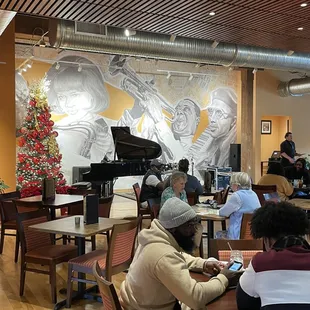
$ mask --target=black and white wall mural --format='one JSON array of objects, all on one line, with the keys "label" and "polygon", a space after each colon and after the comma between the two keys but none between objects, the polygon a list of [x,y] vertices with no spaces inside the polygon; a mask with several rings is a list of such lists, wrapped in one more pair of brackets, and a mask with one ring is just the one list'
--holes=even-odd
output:
[{"label": "black and white wall mural", "polygon": [[[161,160],[166,163],[177,163],[183,156],[194,162],[196,172],[209,165],[224,166],[229,165],[229,144],[236,142],[238,94],[240,86],[240,73],[215,66],[198,67],[193,64],[161,62],[118,56],[63,52],[47,70],[46,75],[48,86],[48,100],[58,135],[57,139],[63,158],[62,166],[66,178],[70,184],[73,166],[88,166],[94,162],[99,162],[104,158],[112,160],[114,156],[114,146],[110,126],[130,126],[131,134],[158,142],[163,150]],[[27,91],[17,91],[16,104],[20,107],[17,111],[17,123],[23,112],[23,105],[17,102],[27,100]],[[24,85],[16,75],[16,87],[23,90]],[[119,180],[116,187],[123,188],[128,182]]]}]

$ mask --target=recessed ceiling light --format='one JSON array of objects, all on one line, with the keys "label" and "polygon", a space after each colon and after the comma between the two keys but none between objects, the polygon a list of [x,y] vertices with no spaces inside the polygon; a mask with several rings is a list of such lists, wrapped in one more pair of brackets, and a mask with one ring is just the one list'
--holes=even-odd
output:
[{"label": "recessed ceiling light", "polygon": [[210,16],[214,16],[216,13],[213,11],[209,13]]},{"label": "recessed ceiling light", "polygon": [[309,4],[305,3],[300,4],[301,7],[305,7]]},{"label": "recessed ceiling light", "polygon": [[305,28],[302,27],[299,27],[297,30],[301,31]]}]

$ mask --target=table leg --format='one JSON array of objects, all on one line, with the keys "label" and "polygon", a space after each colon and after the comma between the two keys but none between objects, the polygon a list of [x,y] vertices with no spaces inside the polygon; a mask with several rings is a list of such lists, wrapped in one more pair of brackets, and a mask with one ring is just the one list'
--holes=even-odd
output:
[{"label": "table leg", "polygon": [[[56,218],[56,212],[54,208],[49,208],[50,210],[50,218],[51,220],[55,220]],[[56,244],[56,234],[52,234],[52,240],[53,244]]]},{"label": "table leg", "polygon": [[50,216],[51,220],[55,220],[56,218],[56,210],[54,208],[50,208]]},{"label": "table leg", "polygon": [[208,234],[208,238],[207,236],[208,242],[208,257],[210,257],[211,248],[210,243],[210,239],[213,239],[214,237],[214,221],[212,220],[208,220],[208,229],[207,227]]},{"label": "table leg", "polygon": [[[78,282],[78,291],[72,293],[72,301],[76,300],[77,299],[83,298],[86,288],[86,283]],[[78,249],[78,256],[85,254],[85,238],[81,237],[75,237],[75,244],[77,245]],[[54,306],[54,310],[58,310],[66,306],[66,299],[59,302]],[[85,279],[86,275],[83,273],[78,273],[78,278],[83,279]],[[63,289],[61,293],[65,293]]]}]

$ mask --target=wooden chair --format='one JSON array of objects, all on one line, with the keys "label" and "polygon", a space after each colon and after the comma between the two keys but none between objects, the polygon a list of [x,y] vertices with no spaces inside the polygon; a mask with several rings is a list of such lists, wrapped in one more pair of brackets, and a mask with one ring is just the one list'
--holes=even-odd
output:
[{"label": "wooden chair", "polygon": [[[103,197],[99,198],[99,206],[98,213],[99,217],[109,218],[112,204],[114,197],[114,195],[107,197]],[[109,244],[110,235],[109,231],[101,233],[101,234],[106,236],[107,240],[107,244]]]},{"label": "wooden chair", "polygon": [[113,284],[113,283],[107,281],[102,277],[101,272],[100,265],[99,267],[98,261],[95,261],[93,267],[93,274],[95,277],[102,299],[104,305],[104,309],[117,310],[122,310],[115,288]]},{"label": "wooden chair", "polygon": [[[22,296],[24,292],[24,288],[26,271],[35,272],[43,274],[48,274],[50,278],[52,302],[57,303],[56,278],[56,265],[60,263],[65,262],[77,256],[77,247],[73,245],[53,245],[51,235],[46,233],[36,231],[28,228],[32,225],[46,222],[49,217],[49,213],[47,209],[40,209],[40,210],[28,212],[20,213],[17,216],[18,231],[21,244],[21,262],[20,285],[20,296]],[[29,264],[33,264],[50,267],[48,271],[26,266]]]},{"label": "wooden chair", "polygon": [[[224,204],[228,201],[227,200],[230,188],[228,185],[227,188],[216,193],[215,194],[213,198],[213,200],[216,200],[218,204]],[[221,222],[222,226],[222,230],[226,230],[226,222],[225,220]]]},{"label": "wooden chair", "polygon": [[[66,214],[63,215],[67,215],[69,216],[78,215],[83,215],[83,204],[81,203],[76,203],[78,204],[74,204],[66,208],[62,208],[61,210],[67,210]],[[89,194],[95,194],[96,192],[96,190],[79,189],[75,188],[72,188],[67,192],[71,195],[81,195],[85,196]]]},{"label": "wooden chair", "polygon": [[244,212],[242,219],[240,233],[240,239],[247,240],[253,240],[253,238],[251,234],[250,224],[253,216],[253,214],[245,213]]},{"label": "wooden chair", "polygon": [[198,196],[196,192],[187,192],[186,195],[187,193],[187,197],[188,203],[191,207],[192,206],[198,203]]},{"label": "wooden chair", "polygon": [[[19,241],[17,229],[17,221],[16,223],[17,216],[16,209],[11,199],[20,199],[20,194],[19,190],[14,192],[0,194],[0,207],[1,225],[1,229],[0,250],[0,254],[2,254],[4,246],[4,240],[5,236],[16,236],[15,251],[15,257],[14,261],[16,262],[18,261],[19,247]],[[6,233],[6,230],[14,230],[15,234]]]},{"label": "wooden chair", "polygon": [[[82,202],[78,202],[67,207],[61,209],[61,210],[65,209],[65,214],[61,215],[64,216],[68,216],[83,215],[84,213],[83,203]],[[85,196],[89,194],[95,194],[96,190],[94,189],[90,190],[86,189],[72,188],[67,192],[71,195],[81,195]],[[96,237],[95,235],[90,237],[90,239],[85,239],[86,242],[91,242],[92,246],[92,250],[96,250]],[[70,242],[73,238],[69,236],[63,236],[64,244],[66,243],[66,239]],[[63,210],[62,213],[64,213]]]},{"label": "wooden chair", "polygon": [[260,202],[261,206],[263,206],[265,201],[264,194],[277,192],[277,186],[275,185],[258,185],[252,184],[252,189],[257,195]]},{"label": "wooden chair", "polygon": [[151,220],[158,218],[159,213],[160,209],[160,198],[152,198],[147,200],[148,206],[151,212]]},{"label": "wooden chair", "polygon": [[136,183],[132,185],[135,194],[137,206],[137,216],[140,217],[141,215],[142,219],[140,225],[140,231],[142,228],[142,220],[145,219],[152,219],[151,216],[151,212],[149,208],[142,208],[141,206],[140,197],[141,189],[139,183]]},{"label": "wooden chair", "polygon": [[110,282],[112,276],[128,269],[133,259],[135,247],[135,242],[139,225],[141,220],[141,216],[132,221],[122,224],[114,225],[112,231],[108,251],[104,250],[96,250],[73,259],[68,262],[67,300],[67,308],[71,308],[72,292],[72,283],[73,281],[96,284],[96,281],[85,279],[81,279],[74,276],[74,272],[88,274],[92,274],[94,264],[97,260],[102,274],[104,274],[106,279]]},{"label": "wooden chair", "polygon": [[258,239],[248,240],[241,240],[215,239],[210,239],[210,256],[215,258],[221,261],[230,261],[230,253],[231,251],[229,247],[228,241],[233,250],[239,250],[243,253],[244,266],[247,267],[253,256],[258,253],[263,251],[263,242],[261,239],[257,240]]}]

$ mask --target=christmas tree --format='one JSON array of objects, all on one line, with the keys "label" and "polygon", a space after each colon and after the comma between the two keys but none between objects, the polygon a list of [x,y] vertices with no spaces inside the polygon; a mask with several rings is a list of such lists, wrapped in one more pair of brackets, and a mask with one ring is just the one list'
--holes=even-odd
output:
[{"label": "christmas tree", "polygon": [[61,160],[62,156],[59,152],[59,148],[56,140],[57,132],[53,130],[54,123],[51,119],[50,109],[48,105],[45,87],[45,79],[34,83],[30,88],[30,100],[27,109],[27,113],[24,121],[20,129],[20,137],[18,143],[20,148],[17,157],[17,169],[16,173],[17,179],[17,187],[21,192],[21,197],[26,197],[41,194],[42,186],[42,180],[45,178],[54,178],[56,182],[56,193],[66,193],[68,188],[65,184],[67,183],[61,171]]}]

